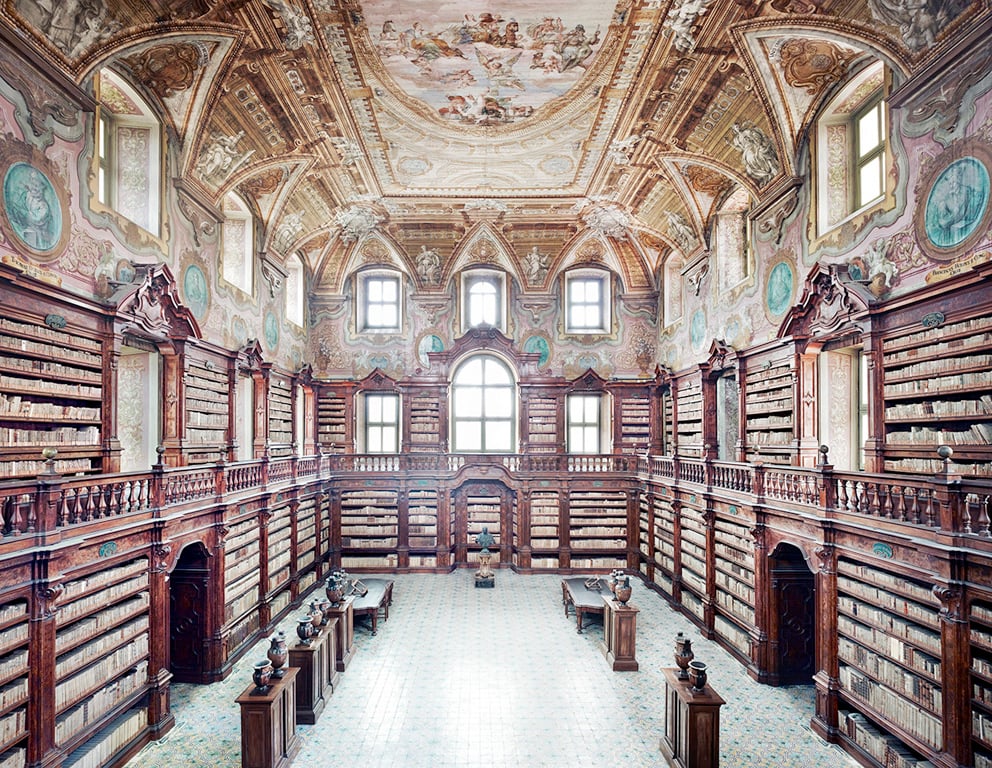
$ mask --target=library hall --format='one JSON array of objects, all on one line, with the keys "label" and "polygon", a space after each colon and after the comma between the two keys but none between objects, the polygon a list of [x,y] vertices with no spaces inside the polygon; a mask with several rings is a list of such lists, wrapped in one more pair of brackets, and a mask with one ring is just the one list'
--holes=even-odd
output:
[{"label": "library hall", "polygon": [[0,0],[0,768],[992,768],[992,0]]}]

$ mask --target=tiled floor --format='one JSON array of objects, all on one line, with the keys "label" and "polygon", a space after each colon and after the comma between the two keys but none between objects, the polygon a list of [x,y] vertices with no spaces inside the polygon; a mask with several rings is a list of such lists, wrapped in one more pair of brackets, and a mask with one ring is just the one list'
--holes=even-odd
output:
[{"label": "tiled floor", "polygon": [[[611,672],[600,650],[601,624],[577,635],[574,617],[563,617],[559,575],[524,575],[498,570],[496,589],[474,589],[472,572],[463,570],[449,575],[395,575],[394,604],[375,638],[364,625],[356,628],[356,653],[316,726],[299,726],[303,746],[293,764],[297,768],[343,768],[373,766],[384,768],[596,768],[664,766],[658,747],[664,714],[662,667],[671,667],[676,631],[689,634],[697,658],[708,663],[710,684],[728,701],[721,711],[721,765],[725,768],[853,768],[857,764],[810,732],[808,723],[813,710],[813,688],[772,688],[755,684],[729,655],[703,637],[659,596],[636,582],[632,602],[639,607],[637,646],[638,672]],[[178,725],[162,740],[149,745],[128,765],[132,768],[235,768],[240,765],[240,714],[234,700],[250,681],[252,662],[265,656],[269,641],[262,641],[237,664],[227,680],[210,686],[174,685],[172,702]],[[291,614],[282,627],[292,639],[296,621]]]}]

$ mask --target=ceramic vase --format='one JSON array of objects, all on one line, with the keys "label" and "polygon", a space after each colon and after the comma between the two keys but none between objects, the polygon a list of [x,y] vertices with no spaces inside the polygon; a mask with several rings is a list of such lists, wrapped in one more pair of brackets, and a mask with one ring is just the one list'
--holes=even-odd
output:
[{"label": "ceramic vase", "polygon": [[344,596],[344,584],[330,576],[327,581],[325,587],[325,593],[327,598],[333,607],[337,607],[340,603]]},{"label": "ceramic vase", "polygon": [[317,602],[318,608],[321,612],[322,617],[320,623],[321,627],[325,627],[329,620],[329,615],[331,604],[327,598],[320,598]]},{"label": "ceramic vase", "polygon": [[700,661],[691,661],[688,666],[688,675],[694,692],[700,692],[705,688],[707,681],[707,665]]},{"label": "ceramic vase", "polygon": [[311,616],[307,615],[298,619],[297,630],[297,634],[300,639],[302,645],[310,646],[311,642],[311,638],[314,633],[314,629]]},{"label": "ceramic vase", "polygon": [[617,600],[621,606],[626,606],[631,596],[632,590],[630,583],[629,577],[624,577],[622,581],[618,581],[615,591],[615,595]]},{"label": "ceramic vase", "polygon": [[681,680],[687,680],[689,676],[687,671],[689,664],[694,659],[694,653],[691,647],[691,640],[684,636],[683,632],[678,632],[675,644],[675,650],[674,659],[679,671],[678,678]]},{"label": "ceramic vase", "polygon": [[281,679],[285,673],[282,668],[285,664],[288,658],[288,649],[284,632],[279,631],[272,639],[267,655],[272,667],[272,678]]},{"label": "ceramic vase", "polygon": [[255,692],[260,694],[268,692],[273,669],[271,662],[267,659],[256,662],[253,667],[252,679],[256,686]]},{"label": "ceramic vase", "polygon": [[316,601],[311,601],[308,612],[314,629],[314,634],[319,633],[323,619],[323,611],[318,606]]}]

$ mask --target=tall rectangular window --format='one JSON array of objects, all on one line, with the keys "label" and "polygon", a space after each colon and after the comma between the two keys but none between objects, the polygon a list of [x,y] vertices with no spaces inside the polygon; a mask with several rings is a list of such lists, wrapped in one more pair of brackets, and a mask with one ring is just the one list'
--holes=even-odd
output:
[{"label": "tall rectangular window", "polygon": [[567,397],[566,413],[567,423],[567,452],[573,454],[601,454],[601,438],[603,430],[603,397],[598,394],[572,394]]},{"label": "tall rectangular window", "polygon": [[609,314],[609,279],[605,273],[592,273],[583,271],[568,275],[565,279],[565,291],[566,333],[580,334],[593,333],[609,333],[607,321]]},{"label": "tall rectangular window", "polygon": [[856,113],[854,118],[855,158],[855,185],[856,192],[855,209],[859,209],[882,196],[884,189],[884,158],[885,142],[884,103],[880,96],[866,108]]},{"label": "tall rectangular window", "polygon": [[360,283],[360,308],[359,329],[364,332],[397,332],[401,330],[401,297],[399,276],[393,274],[373,273],[362,276]]},{"label": "tall rectangular window", "polygon": [[300,327],[304,326],[305,318],[305,305],[304,274],[302,259],[295,254],[288,259],[286,264],[287,272],[285,293],[286,303],[286,316],[289,321]]},{"label": "tall rectangular window", "polygon": [[463,330],[480,327],[489,326],[505,331],[504,310],[504,279],[502,273],[486,270],[471,270],[462,275],[463,308]]},{"label": "tall rectangular window", "polygon": [[399,453],[399,396],[392,393],[368,393],[364,395],[365,408],[364,412],[365,424],[365,449],[367,453]]}]

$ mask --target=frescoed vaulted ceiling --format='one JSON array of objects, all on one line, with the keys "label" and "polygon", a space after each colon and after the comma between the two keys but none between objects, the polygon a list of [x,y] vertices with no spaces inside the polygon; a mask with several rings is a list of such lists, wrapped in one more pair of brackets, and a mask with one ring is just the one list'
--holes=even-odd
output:
[{"label": "frescoed vaulted ceiling", "polygon": [[629,292],[650,291],[662,262],[673,255],[686,260],[707,248],[712,216],[734,195],[755,201],[797,175],[811,117],[840,78],[880,57],[898,79],[924,63],[930,44],[968,22],[967,2],[932,2],[927,18],[945,21],[925,28],[896,0],[536,0],[375,0],[4,0],[4,17],[64,66],[68,77],[89,88],[100,68],[111,67],[140,84],[160,103],[177,157],[179,184],[216,205],[232,190],[252,204],[265,229],[265,251],[275,260],[301,252],[327,294],[337,293],[359,253],[388,255],[413,271],[417,252],[431,247],[451,264],[476,248],[482,230],[502,258],[518,263],[535,247],[554,263],[591,258],[615,259]]}]

